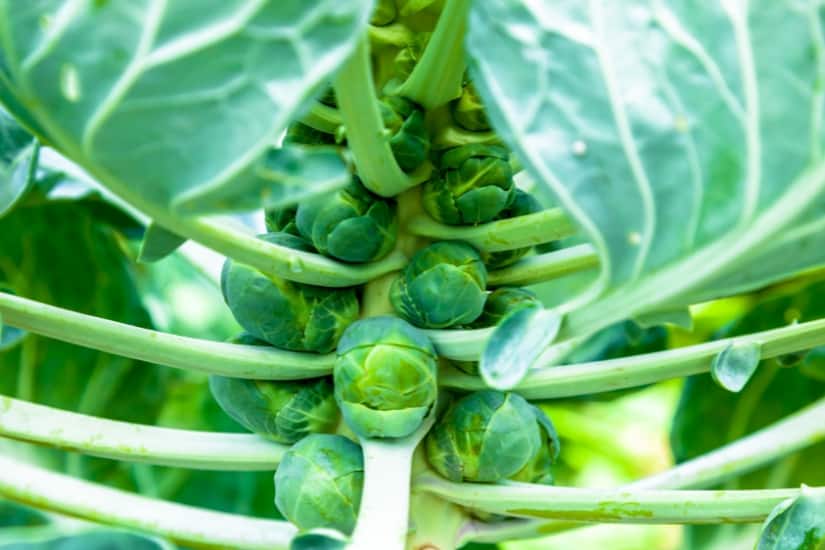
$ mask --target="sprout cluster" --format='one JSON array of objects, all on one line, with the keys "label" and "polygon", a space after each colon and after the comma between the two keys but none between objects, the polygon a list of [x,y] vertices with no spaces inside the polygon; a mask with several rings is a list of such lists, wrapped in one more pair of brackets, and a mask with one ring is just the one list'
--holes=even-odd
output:
[{"label": "sprout cluster", "polygon": [[[545,413],[516,394],[489,390],[455,396],[439,390],[439,368],[457,368],[472,376],[478,375],[478,363],[452,361],[440,356],[427,330],[471,330],[496,326],[515,311],[543,306],[528,288],[490,287],[490,272],[515,263],[531,252],[532,247],[490,252],[460,240],[427,241],[408,230],[409,217],[425,217],[448,226],[476,226],[535,213],[543,208],[531,194],[516,187],[509,149],[489,139],[490,127],[481,99],[469,80],[449,104],[430,112],[402,92],[403,84],[422,58],[439,3],[378,1],[370,24],[377,104],[391,158],[401,172],[424,181],[397,197],[379,193],[354,169],[348,186],[289,206],[265,211],[266,233],[258,237],[300,262],[310,255],[321,255],[349,270],[403,255],[408,263],[390,277],[349,288],[313,286],[264,272],[227,258],[220,283],[226,304],[245,333],[234,341],[238,345],[270,346],[319,358],[333,363],[332,375],[301,380],[256,380],[211,376],[210,389],[221,408],[244,429],[289,447],[275,475],[276,506],[285,517],[301,529],[331,528],[351,534],[358,514],[364,476],[363,441],[394,440],[411,436],[431,414],[436,422],[422,442],[422,459],[437,473],[452,481],[490,483],[506,480],[552,484],[552,469],[559,452],[559,438]],[[295,147],[348,146],[347,129],[315,128],[308,120],[291,124],[283,141]],[[328,111],[339,108],[335,93],[331,88],[316,100]],[[436,138],[448,128],[461,137],[460,143],[446,144]]]}]

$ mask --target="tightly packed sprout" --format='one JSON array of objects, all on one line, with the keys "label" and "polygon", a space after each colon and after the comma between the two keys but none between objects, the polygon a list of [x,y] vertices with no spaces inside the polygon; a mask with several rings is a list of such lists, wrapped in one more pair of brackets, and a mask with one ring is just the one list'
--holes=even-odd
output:
[{"label": "tightly packed sprout", "polygon": [[[394,251],[408,257],[400,270],[359,287],[324,288],[263,273],[252,267],[227,259],[222,276],[223,295],[235,319],[248,332],[234,343],[271,346],[293,352],[334,353],[332,375],[298,380],[249,380],[220,376],[210,377],[211,393],[227,415],[251,432],[289,447],[275,475],[276,505],[283,515],[303,531],[326,528],[349,535],[355,529],[364,485],[364,457],[374,442],[418,441],[420,465],[452,481],[490,483],[508,480],[551,485],[559,448],[558,436],[546,415],[517,394],[489,390],[454,396],[438,388],[439,369],[451,366],[477,377],[478,361],[455,361],[440,356],[426,330],[461,330],[493,327],[518,310],[542,306],[529,289],[510,287],[488,289],[489,271],[511,265],[530,253],[532,247],[518,246],[494,253],[460,240],[426,241],[407,229],[410,213],[452,226],[485,224],[538,212],[542,207],[531,194],[515,187],[509,151],[503,146],[472,142],[474,132],[486,140],[490,129],[485,111],[472,83],[463,78],[458,93],[436,113],[428,112],[417,99],[403,96],[404,84],[423,57],[432,33],[425,31],[413,33],[410,40],[397,43],[405,21],[424,30],[439,8],[437,3],[380,1],[371,18],[378,46],[373,52],[377,106],[391,158],[403,174],[431,173],[410,192],[384,194],[359,174],[357,157],[350,185],[288,206],[266,209],[263,240],[304,254],[315,254],[359,269],[384,261]],[[344,127],[317,129],[307,121],[291,123],[283,141],[291,146],[348,148],[351,138]],[[447,123],[467,143],[434,149],[431,142]],[[318,100],[324,109],[338,109],[337,91],[329,89]],[[468,511],[473,517],[494,520],[494,516]]]}]

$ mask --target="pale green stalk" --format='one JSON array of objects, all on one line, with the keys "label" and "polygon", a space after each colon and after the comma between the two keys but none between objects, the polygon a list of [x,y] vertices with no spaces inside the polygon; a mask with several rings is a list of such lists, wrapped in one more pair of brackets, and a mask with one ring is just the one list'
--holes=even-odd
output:
[{"label": "pale green stalk", "polygon": [[510,266],[489,273],[488,282],[489,286],[525,286],[547,281],[585,270],[598,267],[599,260],[594,248],[589,244],[582,244],[556,251],[528,257]]},{"label": "pale green stalk", "polygon": [[[672,489],[712,487],[726,480],[749,472],[796,452],[825,440],[825,399],[821,399],[784,419],[720,448],[628,485],[629,489]],[[508,520],[493,524],[470,520],[461,530],[460,541],[496,542],[517,539],[538,537],[583,526],[579,523],[535,520]]]},{"label": "pale green stalk", "polygon": [[301,122],[317,130],[335,135],[343,124],[340,113],[334,108],[316,101],[312,103],[308,112],[301,118]]},{"label": "pale green stalk", "polygon": [[[548,364],[530,371],[514,390],[529,399],[549,399],[598,393],[639,386],[660,381],[708,372],[714,357],[731,344],[759,343],[761,347],[761,358],[766,359],[813,348],[825,344],[825,320],[818,320],[788,326],[781,328],[723,339],[681,348],[602,361],[558,366]],[[443,373],[440,379],[441,385],[469,390],[477,390],[486,387],[480,378],[453,371]]]},{"label": "pale green stalk", "polygon": [[421,58],[408,78],[398,91],[399,94],[415,101],[429,110],[437,108],[460,96],[465,69],[465,57],[464,40],[466,32],[468,15],[472,0],[447,0],[434,31]]},{"label": "pale green stalk", "polygon": [[575,232],[575,228],[562,210],[557,208],[544,210],[537,213],[495,221],[474,226],[451,226],[438,223],[428,216],[418,216],[409,223],[409,231],[414,234],[436,240],[461,240],[467,242],[482,251],[493,252],[522,248],[553,241],[570,236]]},{"label": "pale green stalk", "polygon": [[52,408],[0,395],[0,436],[18,440],[115,460],[197,469],[239,471],[274,470],[288,447],[250,434],[234,434],[164,428],[111,420]]},{"label": "pale green stalk", "polygon": [[179,336],[133,326],[52,306],[6,293],[0,293],[0,311],[5,323],[39,334],[71,343],[152,363],[206,373],[253,379],[299,379],[329,374],[334,360],[334,354],[321,355],[280,350],[272,347],[239,345]]},{"label": "pale green stalk", "polygon": [[409,189],[428,178],[430,167],[425,164],[412,177],[405,174],[398,165],[390,147],[373,84],[369,45],[367,38],[362,38],[350,58],[341,68],[335,81],[335,88],[339,111],[345,126],[348,146],[354,158],[359,177],[367,188],[379,195],[390,197]]},{"label": "pale green stalk", "polygon": [[287,522],[251,518],[192,507],[137,495],[81,480],[24,463],[5,456],[0,456],[0,495],[13,501],[99,523],[109,524],[156,534],[188,546],[203,548],[229,548],[245,550],[287,550],[296,529]]},{"label": "pale green stalk", "polygon": [[417,487],[455,503],[491,513],[515,516],[593,522],[620,523],[687,524],[745,523],[763,521],[775,506],[785,500],[799,495],[799,489],[723,491],[669,490],[637,490],[630,488],[603,490],[546,486],[509,482],[497,484],[476,484],[451,482],[429,472],[416,479]]}]

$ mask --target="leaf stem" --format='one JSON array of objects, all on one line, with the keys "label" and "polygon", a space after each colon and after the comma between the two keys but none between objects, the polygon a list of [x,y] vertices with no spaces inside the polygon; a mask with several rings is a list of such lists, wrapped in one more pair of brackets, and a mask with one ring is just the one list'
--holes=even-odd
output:
[{"label": "leaf stem", "polygon": [[417,446],[433,425],[436,415],[437,405],[433,409],[415,433],[402,439],[394,440],[382,440],[361,438],[361,443],[364,454],[364,485],[358,517],[349,548],[353,550],[404,550],[406,538],[409,530],[409,514],[413,457]]},{"label": "leaf stem", "polygon": [[799,489],[725,491],[689,490],[637,490],[630,488],[606,490],[545,486],[511,482],[492,485],[451,482],[431,473],[421,475],[416,481],[417,489],[428,491],[452,502],[487,512],[514,516],[610,523],[662,523],[685,524],[742,523],[762,521],[778,503],[799,495]]},{"label": "leaf stem", "polygon": [[274,470],[288,447],[250,434],[229,434],[155,427],[110,420],[57,409],[0,395],[0,436],[105,458],[158,465],[209,470],[245,471]]},{"label": "leaf stem", "polygon": [[326,375],[331,371],[335,356],[286,351],[270,347],[239,345],[179,336],[146,329],[60,308],[6,293],[0,293],[0,311],[6,323],[38,334],[82,346],[157,364],[200,372],[244,378],[263,379],[299,379]]},{"label": "leaf stem", "polygon": [[[728,479],[747,473],[790,454],[825,440],[825,397],[786,418],[738,440],[665,471],[645,478],[627,486],[632,489],[675,489],[712,487]],[[580,527],[579,523],[535,520],[509,520],[495,524],[487,524],[475,521],[468,522],[462,531],[462,541],[494,542],[541,536]]]},{"label": "leaf stem", "polygon": [[312,103],[309,111],[301,118],[301,122],[317,130],[327,133],[335,135],[343,124],[340,113],[334,108],[316,101]]},{"label": "leaf stem", "polygon": [[466,34],[468,14],[472,4],[472,0],[447,0],[433,33],[421,58],[408,78],[400,88],[398,93],[417,102],[429,110],[435,109],[460,96],[465,69],[465,56],[464,39]]},{"label": "leaf stem", "polygon": [[197,508],[132,494],[50,471],[18,461],[6,456],[0,456],[0,495],[13,501],[100,523],[116,525],[156,534],[186,545],[201,548],[234,548],[248,550],[286,550],[297,530],[287,522],[251,518]]},{"label": "leaf stem", "polygon": [[552,252],[528,257],[508,267],[489,272],[488,285],[493,286],[524,286],[547,281],[573,273],[597,267],[599,263],[598,255],[590,244],[582,244]]},{"label": "leaf stem", "polygon": [[429,167],[415,178],[405,174],[398,165],[390,148],[373,84],[371,64],[368,39],[362,37],[350,58],[344,63],[335,80],[335,88],[339,111],[345,126],[348,145],[353,155],[358,174],[366,187],[377,194],[388,197],[396,195],[414,186],[429,175]]},{"label": "leaf stem", "polygon": [[553,241],[570,236],[575,233],[575,228],[562,210],[555,208],[523,216],[495,221],[475,226],[450,226],[438,223],[427,215],[418,216],[409,223],[409,231],[417,235],[438,240],[461,240],[467,242],[482,251],[493,252],[515,249]]},{"label": "leaf stem", "polygon": [[[756,342],[761,344],[761,358],[766,359],[825,345],[825,320],[816,320],[761,332],[728,338],[676,349],[609,360],[570,365],[556,366],[546,363],[541,367],[528,371],[527,376],[513,389],[528,399],[549,399],[576,396],[610,391],[708,372],[714,357],[732,343]],[[480,378],[456,372],[446,372],[440,379],[441,385],[469,390],[484,389],[484,385]]]}]

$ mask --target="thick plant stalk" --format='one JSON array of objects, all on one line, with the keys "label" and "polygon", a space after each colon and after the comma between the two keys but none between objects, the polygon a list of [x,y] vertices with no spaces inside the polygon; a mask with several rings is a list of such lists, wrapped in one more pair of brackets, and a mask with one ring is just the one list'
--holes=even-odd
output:
[{"label": "thick plant stalk", "polygon": [[411,233],[437,240],[461,240],[467,242],[482,251],[493,252],[515,249],[553,241],[573,235],[576,229],[562,210],[554,208],[532,214],[500,220],[474,226],[450,226],[439,223],[428,216],[418,216],[409,223],[408,228]]},{"label": "thick plant stalk", "polygon": [[67,476],[17,461],[0,455],[0,495],[10,500],[96,522],[120,526],[156,534],[193,547],[235,548],[245,550],[287,550],[297,530],[287,522],[251,518],[187,506],[133,494]]},{"label": "thick plant stalk", "polygon": [[75,344],[152,363],[200,372],[245,378],[268,379],[298,379],[324,375],[331,372],[334,355],[320,355],[295,352],[268,347],[239,345],[179,336],[146,329],[52,306],[6,293],[0,293],[0,313],[7,324],[49,337]]},{"label": "thick plant stalk", "polygon": [[672,524],[750,523],[764,520],[778,503],[800,494],[798,489],[724,491],[637,490],[631,489],[599,490],[546,486],[509,482],[493,485],[450,482],[430,472],[417,478],[418,487],[455,503],[491,513],[522,517],[533,517],[590,522]]},{"label": "thick plant stalk", "polygon": [[259,471],[274,470],[288,448],[255,435],[205,432],[148,426],[99,418],[61,410],[0,395],[0,436],[105,458],[139,463],[209,470],[242,471]]},{"label": "thick plant stalk", "polygon": [[418,445],[434,423],[437,408],[434,404],[433,409],[416,432],[410,436],[399,440],[380,440],[361,438],[361,443],[364,454],[364,485],[358,518],[349,548],[353,550],[404,550],[405,542],[409,528],[409,514],[412,466],[414,453]]}]

